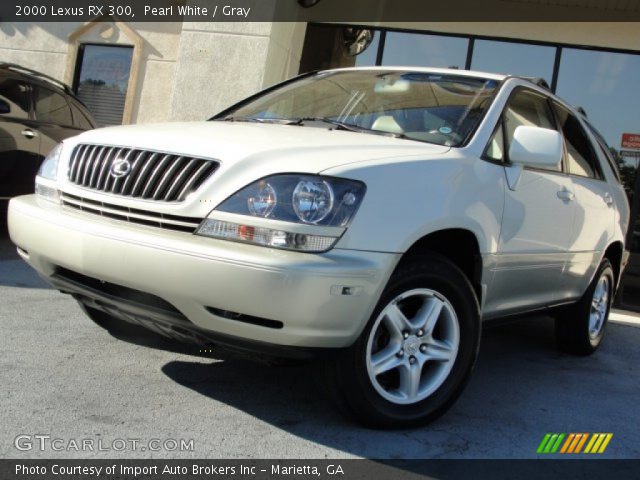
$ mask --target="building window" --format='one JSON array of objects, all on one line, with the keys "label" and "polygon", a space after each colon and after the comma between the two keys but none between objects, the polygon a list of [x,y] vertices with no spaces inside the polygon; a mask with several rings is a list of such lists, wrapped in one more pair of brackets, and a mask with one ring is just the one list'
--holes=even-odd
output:
[{"label": "building window", "polygon": [[356,54],[349,48],[352,43],[359,40],[354,39],[354,30],[358,31],[363,29],[343,27],[338,27],[308,24],[300,65],[300,73],[331,68],[337,68],[359,66],[372,66],[376,64],[380,40],[381,32],[373,29],[368,29],[371,33],[371,42],[362,42],[363,50]]},{"label": "building window", "polygon": [[512,75],[544,78],[550,85],[552,81],[556,49],[554,47],[490,40],[475,40],[474,45],[471,69],[482,71]]},{"label": "building window", "polygon": [[380,31],[372,30],[373,39],[368,47],[361,53],[355,56],[355,67],[375,66],[377,59],[377,55],[381,33]]},{"label": "building window", "polygon": [[[640,82],[640,52],[613,50],[594,47],[581,48],[575,46],[532,41],[500,39],[484,36],[386,29],[377,29],[375,41],[362,55],[345,63],[344,56],[330,55],[340,39],[335,32],[346,27],[327,24],[309,25],[301,63],[301,73],[312,69],[359,65],[385,65],[469,68],[475,70],[544,78],[557,95],[571,104],[585,108],[589,119],[601,132],[609,148],[599,139],[600,147],[608,150],[608,157],[614,171],[619,170],[619,174],[632,206],[632,218],[627,240],[632,256],[624,277],[619,297],[624,305],[640,310],[640,152],[621,148],[621,133],[640,134],[640,98],[637,93]],[[593,169],[592,159],[593,153],[585,148],[584,131],[572,136],[571,128],[579,123],[574,117],[562,126],[572,141],[568,168],[573,174],[597,177],[599,173]],[[512,120],[532,120],[524,113],[535,113],[525,108],[524,112],[513,112],[521,115],[507,120],[505,131],[498,130],[485,152],[485,157],[498,162],[505,156],[500,135],[510,136],[509,127],[514,128]]]},{"label": "building window", "polygon": [[469,40],[465,38],[446,36],[397,32],[389,31],[386,35],[382,60],[382,65],[415,66],[423,66],[447,68],[452,67],[464,69],[467,55]]},{"label": "building window", "polygon": [[84,44],[79,49],[76,73],[75,90],[79,99],[85,104],[96,120],[99,126],[120,125],[122,121],[132,61],[133,47],[127,46]]}]

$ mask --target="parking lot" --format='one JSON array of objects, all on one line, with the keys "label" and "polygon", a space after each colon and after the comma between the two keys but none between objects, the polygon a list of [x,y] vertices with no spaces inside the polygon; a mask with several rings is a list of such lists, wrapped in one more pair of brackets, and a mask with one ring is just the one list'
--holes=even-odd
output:
[{"label": "parking lot", "polygon": [[[5,458],[95,457],[100,458],[195,457],[248,458],[535,458],[538,445],[546,432],[610,432],[614,435],[604,458],[640,458],[640,411],[638,407],[640,379],[640,320],[635,316],[615,314],[602,349],[590,358],[575,358],[560,353],[555,349],[551,318],[539,317],[485,329],[477,368],[462,398],[445,417],[423,429],[385,432],[362,429],[343,417],[324,400],[314,366],[272,367],[216,351],[210,354],[146,335],[113,335],[89,321],[72,298],[50,289],[15,253],[7,238],[0,239],[0,404],[0,455]],[[191,451],[137,450],[85,452],[67,448],[69,439],[104,439],[108,446],[116,439],[140,439],[143,445],[151,439],[194,440]],[[64,441],[61,451],[17,450],[14,445],[16,436],[44,434]]]}]

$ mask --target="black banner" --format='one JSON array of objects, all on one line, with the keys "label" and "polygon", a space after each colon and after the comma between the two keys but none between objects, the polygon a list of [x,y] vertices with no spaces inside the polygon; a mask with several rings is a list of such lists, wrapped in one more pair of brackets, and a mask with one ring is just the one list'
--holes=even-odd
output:
[{"label": "black banner", "polygon": [[110,16],[122,21],[135,22],[171,22],[178,21],[201,22],[254,22],[277,21],[369,23],[378,22],[474,21],[640,21],[640,0],[591,0],[587,1],[559,0],[458,0],[454,2],[426,0],[187,0],[1,0],[0,5],[0,22],[61,22],[76,21],[83,22]]},{"label": "black banner", "polygon": [[310,479],[336,479],[345,480],[360,479],[387,480],[440,479],[445,480],[468,479],[517,479],[521,480],[593,478],[612,478],[617,480],[638,479],[640,460],[393,460],[190,460],[15,460],[0,460],[0,479],[5,480],[21,479],[26,480],[87,480],[91,479],[114,480],[232,480],[271,480],[287,478]]}]

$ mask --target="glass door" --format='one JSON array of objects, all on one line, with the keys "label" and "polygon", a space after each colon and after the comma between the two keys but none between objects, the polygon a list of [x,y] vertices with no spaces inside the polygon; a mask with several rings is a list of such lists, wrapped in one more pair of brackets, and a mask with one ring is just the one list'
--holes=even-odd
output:
[{"label": "glass door", "polygon": [[630,251],[631,255],[621,284],[617,299],[618,306],[632,310],[640,311],[640,176],[638,173],[638,168],[640,161],[640,151],[638,156],[625,155],[620,162],[620,172],[629,200],[631,207],[631,216],[630,225],[627,237],[627,247]]}]

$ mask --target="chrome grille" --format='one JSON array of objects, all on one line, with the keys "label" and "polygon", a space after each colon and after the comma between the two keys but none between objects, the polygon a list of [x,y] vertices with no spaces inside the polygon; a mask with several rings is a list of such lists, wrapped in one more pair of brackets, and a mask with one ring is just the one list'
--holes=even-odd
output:
[{"label": "chrome grille", "polygon": [[[76,185],[98,191],[136,198],[168,202],[179,202],[184,200],[188,194],[194,191],[208,178],[212,175],[219,165],[216,161],[155,151],[111,146],[83,144],[76,146],[72,154],[69,169],[69,180]],[[126,163],[127,172],[119,176],[114,175],[112,168],[115,162]]]},{"label": "chrome grille", "polygon": [[144,225],[192,233],[194,233],[202,221],[202,218],[180,216],[126,207],[93,200],[62,192],[60,198],[63,206],[113,219]]}]

